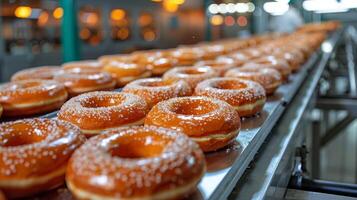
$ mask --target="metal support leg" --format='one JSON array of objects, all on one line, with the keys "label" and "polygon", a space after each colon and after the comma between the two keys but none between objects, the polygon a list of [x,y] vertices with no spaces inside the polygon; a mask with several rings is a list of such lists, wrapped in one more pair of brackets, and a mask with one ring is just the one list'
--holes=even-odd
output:
[{"label": "metal support leg", "polygon": [[80,57],[80,45],[78,36],[77,15],[77,11],[76,0],[61,0],[60,3],[64,11],[64,14],[62,18],[62,23],[61,30],[62,32],[61,37],[62,43],[63,61],[65,62],[69,61],[78,60]]},{"label": "metal support leg", "polygon": [[352,122],[353,122],[355,118],[353,116],[349,115],[347,115],[347,116],[337,123],[336,124],[336,125],[326,131],[326,134],[321,138],[321,142],[320,143],[321,147],[325,146],[326,145],[332,140],[345,128]]},{"label": "metal support leg", "polygon": [[346,34],[345,39],[345,47],[347,62],[348,72],[350,87],[350,92],[353,97],[357,96],[357,85],[356,72],[354,60],[352,41],[351,36],[348,34]]},{"label": "metal support leg", "polygon": [[320,176],[320,121],[316,120],[315,119],[312,123],[312,133],[313,131],[312,138],[312,153],[311,157],[312,161],[311,160],[312,166],[311,177],[314,179],[318,179]]}]

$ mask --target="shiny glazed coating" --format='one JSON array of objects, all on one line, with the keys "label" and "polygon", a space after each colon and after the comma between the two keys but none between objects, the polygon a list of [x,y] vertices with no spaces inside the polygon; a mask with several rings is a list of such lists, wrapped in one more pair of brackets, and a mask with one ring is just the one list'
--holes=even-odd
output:
[{"label": "shiny glazed coating", "polygon": [[80,95],[69,100],[63,105],[58,114],[59,119],[70,122],[73,124],[78,126],[84,134],[91,135],[100,133],[102,131],[107,129],[138,124],[142,124],[145,117],[148,111],[148,106],[144,99],[134,94],[118,92],[92,92]]},{"label": "shiny glazed coating", "polygon": [[43,67],[38,67],[27,69],[22,70],[17,72],[11,77],[11,81],[27,80],[32,79],[51,80],[56,75],[62,73],[62,69],[60,67],[54,66],[41,66]]},{"label": "shiny glazed coating", "polygon": [[86,70],[86,69],[98,71],[98,72],[102,70],[103,68],[103,64],[96,60],[83,60],[79,61],[69,62],[63,64],[62,67],[62,68],[66,70],[75,69],[81,69]]},{"label": "shiny glazed coating", "polygon": [[228,103],[235,108],[241,117],[250,116],[254,115],[262,110],[266,100],[266,94],[264,88],[259,84],[255,82],[247,80],[235,78],[230,78],[227,77],[223,78],[215,78],[209,79],[198,84],[195,90],[194,95],[201,96],[205,96],[213,98],[219,99]]},{"label": "shiny glazed coating", "polygon": [[252,67],[248,68],[243,67],[239,68],[236,68],[232,69],[225,73],[225,77],[230,77],[237,78],[254,81],[260,84],[264,88],[267,95],[272,95],[275,91],[282,83],[282,78],[279,72],[276,70],[269,68]]},{"label": "shiny glazed coating", "polygon": [[151,126],[134,126],[130,127],[110,130],[91,138],[74,153],[67,167],[66,180],[68,187],[75,196],[80,199],[166,199],[175,199],[187,195],[194,190],[204,173],[205,169],[205,165],[204,156],[198,145],[183,134],[173,130]]},{"label": "shiny glazed coating", "polygon": [[117,83],[117,87],[121,87],[132,81],[141,78],[151,77],[151,73],[148,68],[150,68],[148,66],[143,64],[131,62],[113,61],[107,62],[104,66],[103,70],[109,73],[116,79]]},{"label": "shiny glazed coating", "polygon": [[23,197],[28,196],[42,191],[49,190],[64,183],[64,176],[67,163],[71,155],[77,147],[84,143],[85,137],[81,135],[79,129],[69,123],[58,120],[48,119],[42,119],[36,118],[4,123],[0,124],[0,189],[5,193],[8,198]]},{"label": "shiny glazed coating", "polygon": [[132,93],[137,95],[145,99],[148,104],[149,108],[151,108],[159,102],[172,98],[176,97],[187,96],[192,93],[190,86],[186,82],[182,80],[174,81],[166,81],[161,78],[148,78],[146,79],[140,79],[132,82],[128,84],[123,88],[123,92]]},{"label": "shiny glazed coating", "polygon": [[3,116],[24,116],[43,113],[54,110],[58,108],[66,101],[68,96],[66,91],[63,85],[55,81],[47,80],[24,80],[22,81],[18,81],[2,84],[0,86],[0,103],[3,107]]},{"label": "shiny glazed coating", "polygon": [[201,149],[205,152],[217,150],[227,145],[236,138],[240,129],[240,119],[238,114],[232,106],[220,100],[204,97],[182,97],[180,98],[173,98],[159,103],[151,109],[145,120],[145,125],[152,125],[174,129],[184,133],[200,145]]},{"label": "shiny glazed coating", "polygon": [[244,67],[248,67],[252,66],[255,67],[268,68],[272,68],[278,71],[281,75],[283,80],[286,81],[288,80],[289,76],[292,72],[292,70],[287,62],[288,61],[282,60],[284,59],[279,59],[273,56],[267,56],[265,57],[261,57],[257,59],[251,61],[242,66]]},{"label": "shiny glazed coating", "polygon": [[3,108],[0,104],[0,119],[2,114],[3,111]]},{"label": "shiny glazed coating", "polygon": [[201,61],[196,63],[195,66],[206,66],[211,68],[217,72],[219,76],[223,76],[225,72],[232,68],[237,67],[235,61],[232,59],[227,57],[225,58],[221,57],[221,58],[213,60],[211,60]]},{"label": "shiny glazed coating", "polygon": [[163,75],[163,79],[169,81],[174,81],[183,80],[187,82],[193,90],[195,88],[198,83],[206,79],[216,77],[219,75],[210,67],[198,66],[194,66],[196,67],[176,67],[170,70]]},{"label": "shiny glazed coating", "polygon": [[115,86],[116,82],[109,73],[103,72],[99,72],[96,70],[86,69],[75,68],[67,70],[63,73],[54,77],[55,80],[64,84],[68,92],[71,97],[84,93],[93,91],[104,90],[113,90]]}]

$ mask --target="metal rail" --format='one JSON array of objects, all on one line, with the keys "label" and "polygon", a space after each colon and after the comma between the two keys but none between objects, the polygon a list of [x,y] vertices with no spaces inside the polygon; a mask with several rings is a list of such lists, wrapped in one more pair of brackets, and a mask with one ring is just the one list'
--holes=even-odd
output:
[{"label": "metal rail", "polygon": [[[262,146],[262,151],[259,155],[259,158],[254,162],[254,166],[239,182],[229,198],[234,199],[259,199],[270,198],[275,199],[283,197],[285,190],[294,167],[293,165],[295,153],[295,148],[302,143],[304,136],[304,127],[302,122],[307,119],[305,114],[312,102],[311,101],[314,97],[316,87],[332,53],[332,51],[323,52],[323,54],[320,61],[314,70],[309,74],[314,74],[314,76],[310,76],[302,86],[297,95],[289,104],[287,109],[281,119],[276,125],[272,131],[273,133],[267,144]],[[337,42],[340,37],[340,33],[335,33],[332,38],[328,42],[335,48]]]}]

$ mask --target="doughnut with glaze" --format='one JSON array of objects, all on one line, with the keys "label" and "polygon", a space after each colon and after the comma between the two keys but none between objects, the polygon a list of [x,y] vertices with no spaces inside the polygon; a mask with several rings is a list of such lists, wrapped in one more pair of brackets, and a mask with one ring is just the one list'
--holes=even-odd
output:
[{"label": "doughnut with glaze", "polygon": [[153,199],[157,200],[170,199],[180,199],[194,191],[205,171],[205,159],[203,154],[198,145],[183,134],[174,130],[150,126],[134,126],[132,127],[122,128],[104,132],[104,133],[91,138],[75,152],[70,160],[67,168],[66,179],[67,184],[71,192],[79,199],[88,199],[92,200],[97,199],[113,200],[120,199]]},{"label": "doughnut with glaze", "polygon": [[1,117],[3,110],[3,108],[0,104],[0,117]]},{"label": "doughnut with glaze", "polygon": [[226,71],[225,77],[230,77],[244,79],[254,81],[260,84],[264,88],[267,95],[272,95],[275,91],[282,83],[282,78],[280,74],[277,70],[269,68],[262,68],[258,67],[254,68],[252,67],[248,68],[243,67],[239,68],[236,68],[232,69],[227,72]]},{"label": "doughnut with glaze", "polygon": [[169,59],[171,58],[176,60],[176,66],[191,66],[195,63],[202,58],[203,52],[197,49],[194,49],[186,47],[187,48],[180,48],[172,50],[169,54]]},{"label": "doughnut with glaze", "polygon": [[219,75],[216,71],[209,67],[203,66],[197,66],[193,67],[176,67],[168,71],[163,75],[163,79],[169,81],[185,80],[190,86],[193,90],[195,88],[198,83],[206,79],[216,77]]},{"label": "doughnut with glaze", "polygon": [[237,67],[236,63],[235,63],[234,59],[226,57],[218,57],[218,58],[214,60],[210,60],[200,61],[195,64],[195,66],[205,66],[210,67],[217,72],[219,76],[223,76],[227,70]]},{"label": "doughnut with glaze", "polygon": [[148,104],[149,108],[151,108],[159,102],[172,98],[176,97],[187,96],[192,94],[191,88],[186,82],[182,80],[174,81],[166,81],[161,78],[147,78],[145,79],[140,79],[132,82],[128,84],[123,88],[123,92],[132,93],[137,95],[145,99]]},{"label": "doughnut with glaze", "polygon": [[151,72],[149,71],[149,67],[146,65],[138,63],[123,62],[117,61],[112,61],[106,64],[105,63],[103,70],[111,74],[116,79],[117,83],[117,87],[121,87],[134,80],[142,78],[146,78],[151,76]]},{"label": "doughnut with glaze", "polygon": [[281,74],[283,81],[287,81],[289,77],[289,76],[292,72],[292,71],[289,65],[286,60],[275,58],[277,57],[271,56],[267,56],[265,57],[261,57],[257,59],[252,60],[249,62],[243,65],[243,67],[247,67],[247,68],[251,66],[255,67],[268,68],[272,68],[276,70]]},{"label": "doughnut with glaze", "polygon": [[17,72],[11,77],[11,81],[15,81],[24,80],[34,79],[51,80],[56,75],[62,73],[62,69],[60,67],[54,66],[41,66],[43,67],[38,67],[27,69],[22,70]]},{"label": "doughnut with glaze", "polygon": [[97,70],[78,68],[74,68],[63,71],[65,72],[54,77],[54,81],[55,80],[64,84],[68,92],[71,97],[84,93],[93,91],[106,90],[113,90],[116,84],[115,80],[112,77],[109,73],[103,72],[98,72]]},{"label": "doughnut with glaze", "polygon": [[16,117],[26,116],[30,115],[43,113],[57,109],[67,100],[68,94],[63,85],[55,81],[49,80],[24,80],[20,81],[16,81],[0,85],[0,103],[3,107],[3,116]]},{"label": "doughnut with glaze", "polygon": [[77,147],[84,143],[85,137],[81,135],[79,129],[69,123],[58,120],[34,118],[35,119],[29,119],[7,122],[0,124],[0,180],[0,188],[8,198],[14,198],[25,197],[33,194],[52,189],[64,183],[64,177],[67,163],[71,155]]},{"label": "doughnut with glaze", "polygon": [[224,78],[215,78],[209,79],[198,84],[195,90],[194,95],[201,96],[205,96],[222,100],[228,103],[234,107],[238,112],[240,117],[252,116],[261,111],[265,103],[266,99],[266,94],[264,88],[260,84],[253,81],[235,78],[230,78],[226,77]]},{"label": "doughnut with glaze", "polygon": [[236,138],[240,129],[240,119],[238,114],[233,107],[223,101],[216,99],[205,97],[180,97],[178,98],[174,98],[161,102],[154,106],[148,114],[145,120],[145,125],[152,125],[174,129],[184,133],[200,145],[201,149],[205,152],[214,151],[226,146]]},{"label": "doughnut with glaze", "polygon": [[145,116],[148,112],[148,106],[144,99],[134,94],[118,92],[110,92],[103,91],[99,92],[91,92],[77,96],[71,99],[64,104],[58,113],[58,118],[62,120],[67,121],[79,127],[84,134],[88,136],[100,133],[101,131],[114,128],[126,126],[143,124]]},{"label": "doughnut with glaze", "polygon": [[67,70],[74,69],[79,68],[77,69],[82,69],[87,70],[85,69],[94,70],[100,72],[103,68],[103,64],[96,60],[83,60],[81,61],[76,61],[64,63],[62,66],[63,69]]}]

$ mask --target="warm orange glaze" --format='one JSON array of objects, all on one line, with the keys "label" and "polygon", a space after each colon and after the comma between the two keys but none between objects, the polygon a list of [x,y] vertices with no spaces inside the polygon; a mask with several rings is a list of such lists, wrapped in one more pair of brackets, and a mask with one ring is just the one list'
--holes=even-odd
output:
[{"label": "warm orange glaze", "polygon": [[63,184],[66,165],[73,151],[83,143],[86,139],[80,133],[79,129],[69,123],[58,120],[48,119],[38,119],[36,118],[3,123],[0,126],[0,188],[8,198],[23,197],[28,196],[43,191],[48,190]]},{"label": "warm orange glaze", "polygon": [[1,117],[3,110],[3,108],[0,104],[0,117]]},{"label": "warm orange glaze", "polygon": [[206,60],[213,60],[217,57],[224,54],[225,52],[225,48],[221,45],[203,45],[205,46],[201,46],[194,48],[199,52],[197,53],[201,54],[201,59]]},{"label": "warm orange glaze", "polygon": [[148,65],[126,62],[112,61],[106,64],[105,63],[103,70],[111,74],[112,74],[112,76],[116,78],[117,83],[117,87],[121,87],[132,81],[137,79],[142,78],[150,77],[151,75]]},{"label": "warm orange glaze", "polygon": [[190,86],[186,82],[182,80],[174,81],[166,81],[161,78],[147,78],[145,79],[140,79],[132,82],[128,84],[123,88],[123,92],[132,93],[137,95],[145,99],[148,104],[149,108],[151,108],[159,102],[172,98],[176,97],[187,96],[192,93]]},{"label": "warm orange glaze", "polygon": [[243,67],[247,67],[247,68],[251,66],[254,67],[268,68],[272,68],[276,70],[281,74],[283,81],[287,81],[289,77],[289,76],[292,72],[292,71],[289,65],[285,60],[276,58],[275,56],[264,56],[266,57],[261,57],[257,59],[252,60],[249,62],[243,65]]},{"label": "warm orange glaze", "polygon": [[114,61],[119,62],[133,62],[138,58],[135,55],[131,54],[115,54],[113,55],[105,55],[98,58],[98,61],[104,66],[109,63],[110,63]]},{"label": "warm orange glaze", "polygon": [[43,113],[54,110],[60,107],[67,99],[68,95],[63,85],[55,81],[47,80],[24,80],[22,81],[16,81],[0,85],[0,103],[3,107],[3,116],[24,116]]},{"label": "warm orange glaze", "polygon": [[176,65],[179,66],[191,66],[199,60],[201,59],[203,52],[197,49],[187,48],[177,48],[179,49],[175,49],[170,52],[169,59],[171,57],[177,61]]},{"label": "warm orange glaze", "polygon": [[165,80],[172,81],[183,80],[187,82],[193,90],[197,84],[202,81],[209,78],[215,77],[219,76],[218,75],[212,68],[203,66],[196,66],[194,67],[176,67],[170,70],[163,75],[163,79]]},{"label": "warm orange glaze", "polygon": [[112,130],[91,138],[75,152],[70,160],[67,168],[66,179],[67,185],[73,194],[79,199],[105,199],[109,200],[122,199],[177,199],[190,194],[196,187],[205,171],[205,159],[203,154],[198,145],[183,134],[170,129],[161,128],[152,126],[136,126]]},{"label": "warm orange glaze", "polygon": [[238,112],[240,117],[250,116],[254,115],[262,110],[263,107],[266,100],[266,94],[264,89],[261,85],[257,83],[252,81],[235,78],[213,78],[202,82],[197,85],[194,95],[201,96],[205,96],[222,100],[228,103],[234,107]]},{"label": "warm orange glaze", "polygon": [[89,135],[97,134],[103,130],[118,127],[127,126],[135,124],[142,124],[145,117],[148,111],[148,106],[144,99],[134,94],[118,92],[92,92],[80,95],[69,100],[63,105],[58,114],[58,118],[72,123],[78,126],[84,134]]},{"label": "warm orange glaze", "polygon": [[219,76],[223,76],[225,72],[232,68],[237,67],[235,62],[234,59],[226,57],[221,57],[214,60],[210,60],[202,61],[196,63],[195,66],[205,66],[210,67],[217,72]]},{"label": "warm orange glaze", "polygon": [[240,127],[240,119],[238,114],[233,107],[223,101],[205,97],[182,97],[180,98],[173,98],[159,103],[155,106],[152,109],[148,114],[145,120],[145,125],[152,125],[174,129],[182,132],[198,143],[204,152],[214,151],[226,146],[235,139],[238,134]]},{"label": "warm orange glaze", "polygon": [[83,60],[81,61],[77,61],[65,63],[62,66],[62,68],[66,70],[79,68],[80,69],[86,69],[98,71],[98,72],[102,70],[103,66],[99,61],[95,60]]},{"label": "warm orange glaze", "polygon": [[133,54],[136,58],[136,63],[140,63],[147,66],[147,67],[151,72],[153,76],[161,75],[167,71],[175,65],[176,65],[176,59],[170,59],[165,57],[166,55],[161,51],[150,51],[148,52],[134,52]]},{"label": "warm orange glaze", "polygon": [[289,50],[285,51],[281,50],[283,51],[277,51],[272,54],[279,59],[283,59],[287,61],[293,73],[299,70],[302,65],[304,61],[304,55],[298,50]]},{"label": "warm orange glaze", "polygon": [[54,66],[42,66],[44,67],[39,67],[22,70],[16,73],[11,77],[11,81],[27,80],[32,79],[39,79],[48,80],[53,79],[54,76],[58,74],[62,73],[62,69],[60,67]]},{"label": "warm orange glaze", "polygon": [[84,93],[93,91],[104,90],[113,90],[116,84],[115,80],[112,77],[109,73],[103,72],[99,72],[96,70],[76,68],[72,68],[64,71],[65,72],[54,77],[55,80],[64,84],[68,92],[71,97]]},{"label": "warm orange glaze", "polygon": [[282,83],[282,78],[280,74],[277,70],[269,68],[265,68],[255,67],[257,68],[250,67],[248,68],[242,67],[240,68],[236,68],[232,69],[227,72],[226,71],[225,77],[231,77],[243,79],[250,80],[254,81],[260,84],[265,90],[267,95],[272,95],[275,91]]}]

